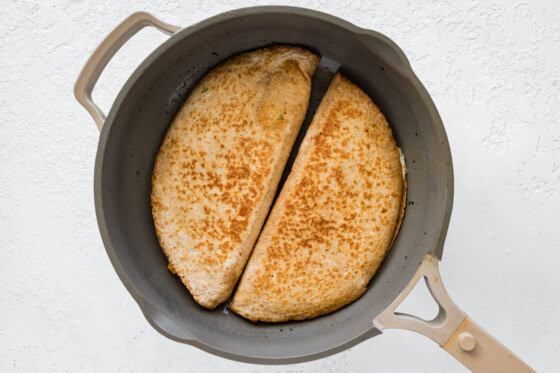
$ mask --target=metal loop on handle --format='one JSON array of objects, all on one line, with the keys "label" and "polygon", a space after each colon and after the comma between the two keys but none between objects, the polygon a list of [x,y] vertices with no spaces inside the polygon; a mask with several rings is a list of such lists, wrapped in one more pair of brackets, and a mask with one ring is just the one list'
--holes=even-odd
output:
[{"label": "metal loop on handle", "polygon": [[[445,344],[461,324],[467,315],[455,304],[446,291],[442,283],[438,265],[438,260],[435,256],[427,255],[424,259],[418,270],[411,281],[394,302],[375,318],[373,322],[375,327],[380,330],[393,328],[406,329],[411,330],[429,337],[441,346]],[[420,279],[424,278],[431,294],[439,306],[439,313],[433,320],[427,321],[412,315],[395,312],[396,308],[401,304]]]},{"label": "metal loop on handle", "polygon": [[93,118],[99,130],[101,130],[106,117],[102,110],[93,102],[91,95],[99,77],[110,60],[123,45],[134,35],[146,26],[151,26],[170,36],[182,28],[164,22],[145,12],[138,12],[132,14],[113,30],[101,43],[93,53],[83,68],[74,86],[74,94],[79,103],[88,111]]}]

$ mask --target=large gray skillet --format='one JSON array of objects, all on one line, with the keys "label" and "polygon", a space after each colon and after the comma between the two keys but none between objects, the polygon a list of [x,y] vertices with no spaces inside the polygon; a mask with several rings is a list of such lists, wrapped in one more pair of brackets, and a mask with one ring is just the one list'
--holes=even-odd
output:
[{"label": "large gray skillet", "polygon": [[[182,28],[167,24],[146,13],[134,13],[108,35],[87,62],[75,86],[76,99],[90,112],[101,131],[95,166],[94,189],[96,212],[102,239],[114,268],[152,326],[165,336],[223,357],[251,363],[282,364],[307,361],[331,355],[377,335],[385,328],[405,328],[427,335],[471,369],[506,367],[530,369],[468,318],[447,295],[440,279],[437,264],[441,256],[451,212],[453,193],[453,171],[450,150],[443,124],[429,95],[413,72],[403,52],[388,38],[376,32],[360,28],[333,16],[306,9],[276,6],[247,8],[217,15],[190,27]],[[273,44],[293,44],[312,50],[323,58],[321,66],[335,67],[367,93],[386,115],[398,144],[404,152],[409,170],[407,177],[408,186],[407,207],[400,231],[387,257],[362,297],[339,311],[312,320],[282,323],[252,323],[226,310],[224,304],[213,312],[200,307],[178,279],[167,270],[167,261],[158,243],[150,209],[150,182],[155,156],[170,123],[189,92],[207,71],[229,56]],[[112,56],[134,34],[148,24],[172,35],[135,70],[118,95],[106,119],[103,113],[92,101],[91,93],[99,76]],[[427,321],[393,312],[422,276],[440,307],[440,312],[434,320]],[[324,91],[325,82],[314,76],[314,83],[319,82]]]}]

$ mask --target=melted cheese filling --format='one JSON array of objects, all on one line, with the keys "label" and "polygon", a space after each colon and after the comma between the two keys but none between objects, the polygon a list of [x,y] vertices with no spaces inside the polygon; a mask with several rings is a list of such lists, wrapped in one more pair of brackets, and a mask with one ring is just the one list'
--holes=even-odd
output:
[{"label": "melted cheese filling", "polygon": [[403,179],[406,179],[406,174],[407,170],[405,160],[404,154],[401,149],[400,147],[396,148],[398,149],[400,156],[400,161],[402,169],[402,173]]}]

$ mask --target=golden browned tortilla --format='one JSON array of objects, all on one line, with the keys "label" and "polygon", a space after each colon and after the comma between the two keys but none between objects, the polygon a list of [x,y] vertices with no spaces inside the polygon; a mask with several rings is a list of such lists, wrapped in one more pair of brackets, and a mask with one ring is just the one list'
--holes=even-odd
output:
[{"label": "golden browned tortilla", "polygon": [[301,146],[295,163],[254,249],[229,308],[240,315],[253,321],[269,321],[276,322],[313,318],[336,310],[360,297],[388,251],[398,231],[403,212],[406,186],[402,171],[399,152],[385,117],[367,95],[349,81],[337,74],[321,104]]},{"label": "golden browned tortilla", "polygon": [[169,269],[178,275],[199,304],[212,309],[229,297],[248,259],[268,211],[288,156],[306,112],[310,95],[311,79],[319,58],[307,50],[286,46],[277,46],[247,53],[231,58],[208,73],[193,90],[171,124],[156,159],[152,177],[152,212],[159,242],[169,260]]}]

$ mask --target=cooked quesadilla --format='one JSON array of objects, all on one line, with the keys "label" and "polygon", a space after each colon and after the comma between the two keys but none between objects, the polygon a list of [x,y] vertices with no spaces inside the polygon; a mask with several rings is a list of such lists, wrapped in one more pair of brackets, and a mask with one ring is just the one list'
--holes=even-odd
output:
[{"label": "cooked quesadilla", "polygon": [[284,167],[305,115],[309,100],[312,76],[320,58],[305,49],[288,46],[276,46],[239,55],[229,59],[212,70],[195,86],[171,124],[157,155],[152,177],[151,203],[156,232],[161,246],[169,261],[169,269],[180,277],[196,301],[204,307],[212,309],[229,297],[248,259],[269,210]]},{"label": "cooked quesadilla", "polygon": [[332,312],[357,299],[365,292],[369,282],[385,257],[398,231],[404,210],[406,187],[399,151],[384,115],[366,94],[338,73],[331,84],[306,134],[292,169],[261,233],[229,307],[234,312],[253,321],[276,322],[307,319]]}]

